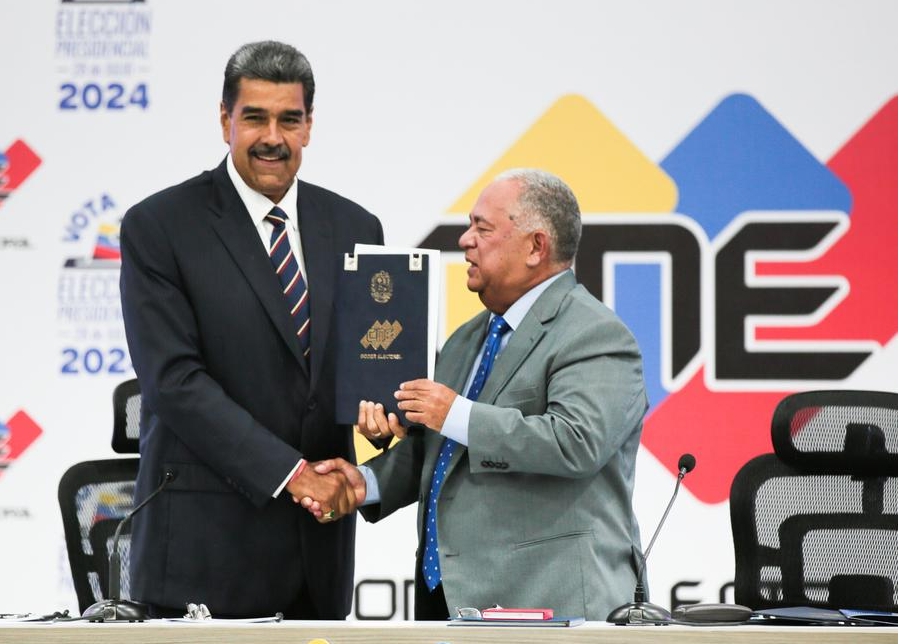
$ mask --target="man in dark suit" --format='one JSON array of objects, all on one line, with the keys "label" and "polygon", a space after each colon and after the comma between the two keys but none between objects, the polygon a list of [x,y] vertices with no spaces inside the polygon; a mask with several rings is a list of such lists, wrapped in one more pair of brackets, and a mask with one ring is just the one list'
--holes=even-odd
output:
[{"label": "man in dark suit", "polygon": [[324,515],[333,519],[352,511],[354,503],[341,474],[318,475],[305,462],[336,456],[354,462],[352,429],[334,421],[335,365],[331,328],[333,292],[342,256],[358,243],[384,243],[380,220],[352,201],[295,178],[312,126],[314,79],[307,59],[290,45],[262,41],[241,47],[226,65],[221,108],[222,133],[231,151],[218,167],[151,196],[131,208],[123,218],[121,292],[127,340],[142,394],[141,460],[134,500],[144,500],[170,473],[173,477],[161,494],[134,517],[131,554],[131,595],[151,606],[151,616],[183,615],[186,602],[205,603],[215,617],[272,616],[277,610],[294,619],[343,619],[351,609],[355,520],[318,523],[293,500],[306,495],[321,498]]},{"label": "man in dark suit", "polygon": [[[338,467],[365,498],[362,515],[374,522],[413,502],[419,501],[415,604],[415,619],[446,619],[455,606],[551,607],[558,614],[600,620],[632,594],[641,550],[638,525],[632,507],[635,461],[647,404],[640,351],[633,335],[613,312],[577,284],[571,268],[581,234],[580,212],[574,194],[560,179],[545,172],[527,169],[504,172],[483,190],[470,215],[470,225],[458,241],[469,265],[467,287],[478,294],[486,309],[456,330],[441,348],[433,381],[424,379],[401,383],[395,397],[408,422],[426,427],[358,469],[338,459],[315,465],[322,472]],[[407,434],[395,414],[385,415],[381,404],[362,402],[357,424],[368,438]],[[315,497],[302,500],[315,513]]]}]

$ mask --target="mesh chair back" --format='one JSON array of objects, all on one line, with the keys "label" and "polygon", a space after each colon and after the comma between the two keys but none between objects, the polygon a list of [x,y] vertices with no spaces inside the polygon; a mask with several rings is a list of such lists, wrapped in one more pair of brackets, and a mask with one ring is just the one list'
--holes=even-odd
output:
[{"label": "mesh chair back", "polygon": [[[132,508],[134,486],[139,458],[89,461],[78,463],[69,468],[60,480],[58,496],[73,582],[81,612],[100,599],[108,598],[108,570],[113,534],[119,522]],[[130,541],[127,529],[120,535],[119,548],[122,563],[121,578],[121,598],[129,598],[130,577],[128,568]]]},{"label": "mesh chair back", "polygon": [[760,455],[746,464],[735,477],[731,491],[731,516],[735,549],[735,602],[757,609],[799,605],[821,607],[896,611],[897,596],[897,453],[897,394],[851,391],[819,391],[790,395],[776,408],[771,426],[775,454]]},{"label": "mesh chair back", "polygon": [[113,392],[113,405],[114,409],[112,447],[115,452],[126,454],[139,453],[139,429],[141,410],[141,395],[137,378],[120,383]]}]

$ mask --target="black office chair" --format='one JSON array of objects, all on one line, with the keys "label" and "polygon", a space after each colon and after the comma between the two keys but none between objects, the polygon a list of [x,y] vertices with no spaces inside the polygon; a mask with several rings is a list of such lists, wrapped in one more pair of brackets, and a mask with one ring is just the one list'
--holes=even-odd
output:
[{"label": "black office chair", "polygon": [[776,407],[771,426],[774,453],[757,456],[740,469],[731,486],[730,507],[735,553],[735,602],[757,610],[795,606],[895,611],[897,607],[897,394],[865,391],[811,391],[788,396]]},{"label": "black office chair", "polygon": [[[76,463],[65,472],[59,483],[58,496],[71,571],[80,611],[84,612],[89,606],[108,596],[109,557],[114,532],[120,521],[133,507],[134,484],[138,469],[139,458],[117,458]],[[136,378],[117,385],[113,393],[114,415],[112,446],[117,453],[138,453],[140,394]],[[130,578],[128,570],[130,547],[130,530],[125,529],[118,540],[122,563],[121,582],[121,597],[129,599]]]},{"label": "black office chair", "polygon": [[139,454],[139,437],[141,405],[141,395],[138,380],[135,378],[121,383],[116,387],[113,393],[113,406],[114,410],[113,425],[112,448],[116,453],[127,454]]}]

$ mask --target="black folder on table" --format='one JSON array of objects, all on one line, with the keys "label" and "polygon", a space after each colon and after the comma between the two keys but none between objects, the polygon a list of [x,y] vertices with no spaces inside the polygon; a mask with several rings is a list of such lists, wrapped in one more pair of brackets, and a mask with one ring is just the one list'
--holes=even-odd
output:
[{"label": "black folder on table", "polygon": [[855,610],[847,609],[833,609],[802,606],[762,609],[754,611],[753,616],[749,623],[756,624],[787,625],[793,624],[818,625],[888,625],[895,626],[897,622],[897,612],[891,612]]},{"label": "black folder on table", "polygon": [[403,414],[398,411],[394,394],[401,382],[429,377],[430,325],[429,305],[433,306],[429,277],[431,270],[439,270],[439,266],[430,266],[428,254],[411,252],[391,254],[357,254],[345,256],[344,267],[339,276],[335,300],[336,368],[336,419],[338,423],[352,424],[357,423],[359,400],[383,403],[387,412],[398,413],[402,423],[407,424]]}]

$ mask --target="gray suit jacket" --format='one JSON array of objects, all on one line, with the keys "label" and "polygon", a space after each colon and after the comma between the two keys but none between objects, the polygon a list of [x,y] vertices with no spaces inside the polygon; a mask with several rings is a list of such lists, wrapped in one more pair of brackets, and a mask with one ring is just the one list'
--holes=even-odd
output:
[{"label": "gray suit jacket", "polygon": [[[647,402],[640,354],[635,339],[617,316],[579,285],[570,272],[561,276],[538,298],[499,356],[469,420],[469,448],[455,450],[439,500],[438,533],[443,586],[448,606],[551,607],[559,615],[583,616],[590,620],[604,620],[613,608],[632,599],[640,550],[639,529],[631,507],[635,462]],[[419,500],[419,557],[425,501],[442,437],[430,430],[409,437],[368,464],[378,479],[382,503],[361,509],[366,519],[373,522],[404,506]],[[486,310],[458,329],[447,341],[437,362],[436,379],[460,392],[484,341],[489,315]]]}]

